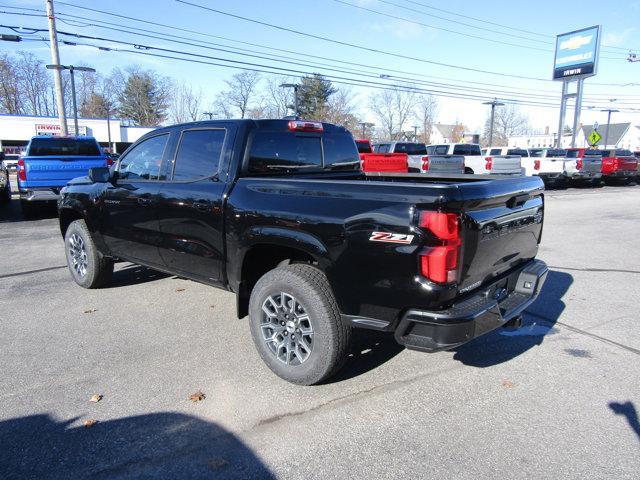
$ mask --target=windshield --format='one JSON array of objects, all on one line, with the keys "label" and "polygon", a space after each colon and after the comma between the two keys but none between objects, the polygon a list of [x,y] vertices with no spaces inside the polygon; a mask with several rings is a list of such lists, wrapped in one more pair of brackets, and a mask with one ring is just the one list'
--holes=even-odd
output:
[{"label": "windshield", "polygon": [[66,138],[45,137],[32,139],[28,151],[28,156],[102,156],[95,139],[80,139]]},{"label": "windshield", "polygon": [[405,153],[408,155],[427,155],[426,145],[418,143],[397,143],[394,149],[394,153]]},{"label": "windshield", "polygon": [[632,152],[629,150],[620,149],[615,151],[616,155],[617,156],[633,156]]},{"label": "windshield", "polygon": [[544,150],[542,149],[530,149],[529,151],[530,157],[539,158],[540,158],[543,156]]}]

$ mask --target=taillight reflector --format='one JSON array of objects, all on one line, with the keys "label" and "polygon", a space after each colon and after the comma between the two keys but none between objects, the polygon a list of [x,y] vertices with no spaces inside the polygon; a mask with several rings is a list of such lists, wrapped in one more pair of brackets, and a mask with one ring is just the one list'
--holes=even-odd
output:
[{"label": "taillight reflector", "polygon": [[459,260],[459,250],[461,243],[459,218],[457,214],[438,212],[421,212],[419,222],[420,227],[427,229],[435,236],[436,245],[427,247],[420,255],[420,271],[423,276],[436,283],[454,283],[457,279]]},{"label": "taillight reflector", "polygon": [[534,160],[534,170],[540,170],[540,164],[541,166],[540,160]]},{"label": "taillight reflector", "polygon": [[493,161],[492,157],[487,157],[485,158],[486,164],[485,166],[486,170],[491,170],[492,168]]},{"label": "taillight reflector", "polygon": [[316,132],[323,132],[323,126],[321,122],[316,122],[296,120],[292,120],[288,122],[288,127],[290,131]]},{"label": "taillight reflector", "polygon": [[107,166],[110,167],[114,164],[114,160],[110,157],[107,157],[106,162]]},{"label": "taillight reflector", "polygon": [[422,170],[424,171],[428,171],[430,166],[429,156],[423,156],[422,159]]},{"label": "taillight reflector", "polygon": [[18,179],[22,181],[26,181],[27,180],[26,173],[26,169],[24,159],[20,158],[17,163],[18,167]]},{"label": "taillight reflector", "polygon": [[583,168],[583,161],[582,159],[578,159],[576,162],[576,167],[578,170],[582,170]]}]

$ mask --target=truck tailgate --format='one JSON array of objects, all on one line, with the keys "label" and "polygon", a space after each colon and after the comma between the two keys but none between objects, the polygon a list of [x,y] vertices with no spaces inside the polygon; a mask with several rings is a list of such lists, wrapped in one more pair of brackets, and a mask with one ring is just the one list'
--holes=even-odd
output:
[{"label": "truck tailgate", "polygon": [[472,289],[522,262],[535,258],[541,237],[543,218],[543,196],[542,183],[534,177],[517,177],[488,183],[488,182],[464,184],[460,190],[463,196],[462,221],[463,249],[462,254],[463,261],[461,274],[460,289]]},{"label": "truck tailgate", "polygon": [[492,158],[492,163],[491,174],[521,174],[521,157],[518,155],[500,155],[498,156],[491,156],[486,158]]},{"label": "truck tailgate", "polygon": [[[453,173],[458,174],[464,173],[464,156],[460,155],[429,155],[423,157],[428,158],[428,172],[436,174],[440,173],[445,174]],[[422,162],[422,156],[420,156],[421,160]]]},{"label": "truck tailgate", "polygon": [[563,173],[565,170],[565,158],[545,157],[547,158],[536,158],[533,160],[540,160],[540,165],[539,174],[552,173]]},{"label": "truck tailgate", "polygon": [[30,188],[45,187],[63,187],[71,179],[82,176],[86,176],[90,168],[106,166],[106,157],[88,157],[75,156],[71,157],[24,157],[26,173],[26,182],[20,182],[22,186]]}]

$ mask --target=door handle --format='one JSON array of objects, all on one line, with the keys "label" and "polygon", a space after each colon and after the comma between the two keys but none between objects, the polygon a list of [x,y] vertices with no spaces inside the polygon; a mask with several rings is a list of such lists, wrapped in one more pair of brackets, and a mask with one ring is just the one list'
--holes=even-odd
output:
[{"label": "door handle", "polygon": [[192,204],[195,209],[202,211],[207,211],[211,209],[211,204],[207,202],[195,202]]},{"label": "door handle", "polygon": [[138,203],[143,206],[148,206],[152,204],[153,202],[153,200],[148,198],[138,198]]}]

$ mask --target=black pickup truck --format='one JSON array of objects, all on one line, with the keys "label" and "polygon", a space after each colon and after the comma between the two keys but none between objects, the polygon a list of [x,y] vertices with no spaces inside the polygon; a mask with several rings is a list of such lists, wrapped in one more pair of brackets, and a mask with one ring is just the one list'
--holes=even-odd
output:
[{"label": "black pickup truck", "polygon": [[93,168],[87,176],[73,180],[61,191],[58,217],[72,279],[85,288],[98,288],[109,281],[115,261],[125,260],[226,289],[236,294],[238,318],[249,315],[252,338],[263,360],[276,374],[291,382],[308,385],[320,382],[337,371],[347,355],[352,327],[394,332],[396,340],[407,347],[428,352],[450,349],[509,322],[517,323],[523,310],[533,302],[545,281],[547,266],[535,258],[541,237],[544,209],[542,181],[537,177],[498,177],[494,175],[363,174],[355,142],[347,129],[329,124],[296,120],[232,120],[183,124],[154,130],[132,145],[112,168]]}]

